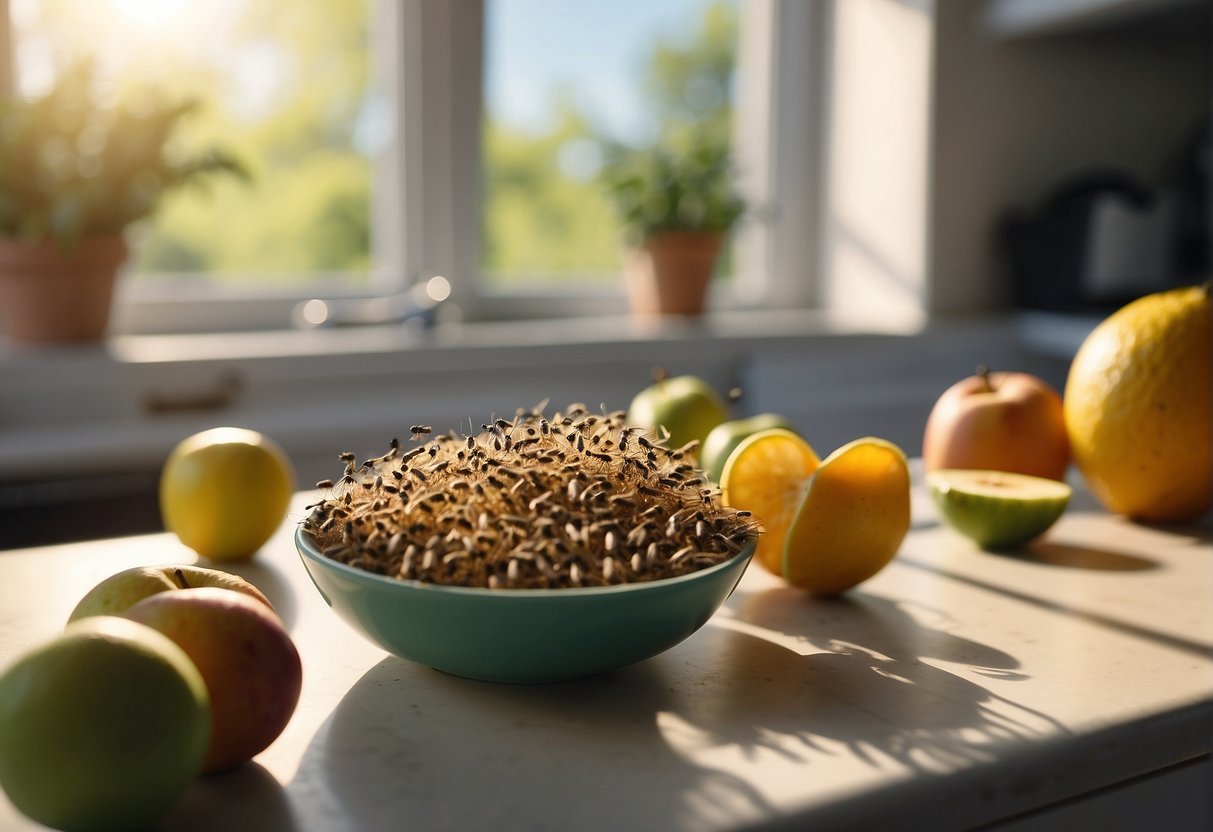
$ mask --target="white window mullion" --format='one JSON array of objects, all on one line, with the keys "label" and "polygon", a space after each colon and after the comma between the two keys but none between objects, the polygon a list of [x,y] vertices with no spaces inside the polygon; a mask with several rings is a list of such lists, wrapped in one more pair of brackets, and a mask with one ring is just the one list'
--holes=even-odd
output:
[{"label": "white window mullion", "polygon": [[383,292],[399,291],[417,278],[421,267],[409,259],[419,253],[420,231],[421,213],[419,192],[410,202],[411,186],[419,176],[419,147],[421,58],[419,46],[424,40],[420,22],[420,5],[414,2],[400,3],[391,0],[375,0],[372,9],[373,30],[371,36],[373,77],[384,107],[390,115],[386,139],[381,147],[372,184],[371,240],[372,258],[376,265],[375,288]]},{"label": "white window mullion", "polygon": [[0,0],[0,98],[10,95],[14,89],[14,61],[13,56],[15,51],[12,39],[11,20],[8,0]]},{"label": "white window mullion", "polygon": [[461,303],[475,315],[476,300],[481,294],[481,254],[482,164],[483,64],[485,12],[483,0],[449,0],[444,4],[452,18],[450,51],[446,57],[450,66],[450,122],[451,128],[449,185],[451,193],[450,215],[453,228],[449,258],[456,303]]},{"label": "white window mullion", "polygon": [[738,230],[737,239],[739,299],[757,299],[761,305],[772,307],[805,306],[817,304],[821,147],[819,138],[824,88],[824,4],[781,0],[745,0],[742,9],[738,64],[740,85],[735,122],[735,143],[741,185],[752,212]]},{"label": "white window mullion", "polygon": [[403,137],[403,176],[398,179],[404,211],[406,269],[411,282],[441,275],[451,282],[451,302],[468,311],[476,305],[479,260],[480,122],[483,5],[481,0],[409,0],[401,20],[402,44],[402,115],[398,129]]}]

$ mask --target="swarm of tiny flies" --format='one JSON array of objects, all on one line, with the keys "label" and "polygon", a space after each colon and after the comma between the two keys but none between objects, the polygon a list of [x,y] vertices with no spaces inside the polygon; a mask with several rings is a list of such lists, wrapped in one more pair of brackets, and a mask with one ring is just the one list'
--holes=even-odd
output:
[{"label": "swarm of tiny flies", "polygon": [[341,479],[316,483],[325,495],[303,522],[304,529],[324,556],[377,574],[444,585],[497,588],[551,588],[586,587],[656,580],[693,572],[732,558],[754,538],[760,527],[751,514],[721,505],[718,490],[694,464],[694,444],[671,450],[661,438],[625,424],[623,412],[595,414],[578,404],[547,417],[538,408],[484,425],[479,433],[432,435],[429,426],[414,425],[409,450],[393,439],[386,454],[359,463],[351,452],[339,455],[345,466]]}]

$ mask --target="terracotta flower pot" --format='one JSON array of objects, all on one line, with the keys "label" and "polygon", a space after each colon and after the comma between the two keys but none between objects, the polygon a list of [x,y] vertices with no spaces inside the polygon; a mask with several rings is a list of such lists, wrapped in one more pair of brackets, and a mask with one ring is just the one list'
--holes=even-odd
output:
[{"label": "terracotta flower pot", "polygon": [[641,247],[628,251],[625,266],[630,304],[634,314],[643,317],[666,314],[697,316],[703,312],[710,283],[723,242],[723,236],[717,232],[669,231],[651,235]]},{"label": "terracotta flower pot", "polygon": [[76,246],[65,253],[52,241],[30,243],[0,237],[0,329],[9,341],[16,344],[43,344],[99,341],[104,337],[108,326],[117,271],[128,256],[128,247],[120,235],[99,235],[81,239]]}]

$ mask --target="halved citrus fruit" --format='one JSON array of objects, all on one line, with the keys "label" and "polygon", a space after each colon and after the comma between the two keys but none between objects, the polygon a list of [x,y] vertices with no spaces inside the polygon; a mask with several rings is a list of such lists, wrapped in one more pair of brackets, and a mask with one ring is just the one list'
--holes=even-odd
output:
[{"label": "halved citrus fruit", "polygon": [[771,428],[754,433],[741,442],[728,457],[721,474],[722,501],[726,505],[751,512],[762,523],[763,531],[759,538],[754,558],[772,573],[780,574],[786,533],[799,506],[808,481],[820,464],[819,458],[811,446],[797,434],[783,428]]},{"label": "halved citrus fruit", "polygon": [[791,584],[817,595],[835,595],[875,575],[895,556],[910,526],[910,479],[906,459],[901,449],[886,440],[869,437],[852,441],[828,455],[813,474],[787,530],[782,553],[782,575]]},{"label": "halved citrus fruit", "polygon": [[1044,533],[1061,517],[1071,497],[1071,487],[1064,482],[1009,472],[986,470],[937,469],[926,474],[925,483],[942,517],[948,524],[983,548],[993,550],[1015,548]]}]

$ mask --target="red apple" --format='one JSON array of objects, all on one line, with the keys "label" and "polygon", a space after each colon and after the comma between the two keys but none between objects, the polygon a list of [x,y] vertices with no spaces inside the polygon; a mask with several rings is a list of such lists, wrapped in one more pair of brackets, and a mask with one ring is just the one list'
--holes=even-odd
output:
[{"label": "red apple", "polygon": [[950,469],[978,469],[1004,471],[1059,480],[1063,479],[1070,460],[1070,451],[1060,395],[1049,385],[1033,375],[1017,372],[988,372],[983,368],[975,375],[959,381],[942,394],[931,411],[925,428],[922,453],[925,470]]},{"label": "red apple", "polygon": [[300,655],[280,619],[266,605],[240,592],[208,587],[153,594],[126,610],[124,616],[160,631],[178,644],[196,665],[210,693],[212,713],[212,736],[203,767],[204,773],[226,769],[252,758],[276,739],[290,720],[300,696],[302,673]]},{"label": "red apple", "polygon": [[202,587],[219,587],[245,593],[273,609],[269,600],[257,587],[240,576],[220,570],[184,564],[170,564],[158,566],[144,566],[127,569],[110,576],[99,583],[80,600],[69,616],[68,622],[95,615],[120,615],[131,606],[147,597],[160,592]]}]

